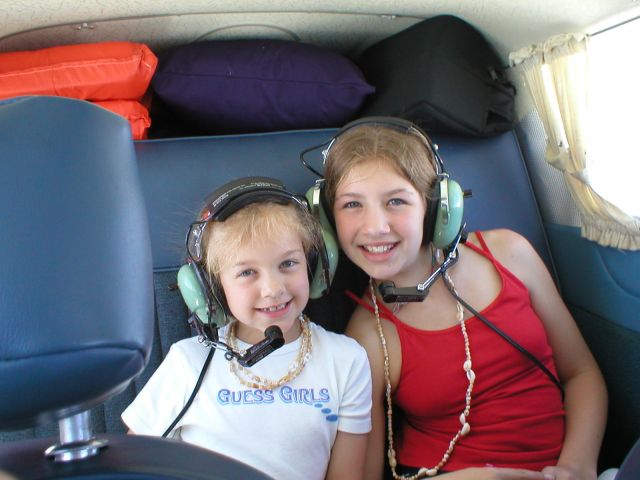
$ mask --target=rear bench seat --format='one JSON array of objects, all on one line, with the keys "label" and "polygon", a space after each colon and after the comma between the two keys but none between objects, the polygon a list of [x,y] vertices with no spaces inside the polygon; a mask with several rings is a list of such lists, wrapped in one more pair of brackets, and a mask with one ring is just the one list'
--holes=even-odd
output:
[{"label": "rear bench seat", "polygon": [[[176,282],[176,273],[184,258],[184,234],[207,194],[229,180],[247,175],[262,175],[280,178],[293,191],[304,192],[314,183],[315,177],[299,163],[299,153],[307,147],[322,143],[337,130],[309,130],[259,134],[138,141],[135,145],[144,195],[146,200],[151,234],[155,289],[156,332],[150,361],[144,372],[125,391],[93,410],[91,416],[94,432],[116,433],[125,431],[119,415],[133,399],[163,359],[172,343],[191,334],[186,321],[187,312],[177,290],[170,287]],[[552,270],[552,263],[537,205],[515,134],[509,132],[487,139],[436,137],[448,172],[466,189],[471,189],[474,195],[465,201],[465,216],[469,230],[505,227],[518,231],[529,239]],[[332,330],[342,331],[353,307],[342,292],[346,287],[358,290],[361,286],[362,276],[355,273],[348,263],[342,258],[330,297],[314,301],[309,308],[312,319]],[[35,429],[2,433],[2,438],[8,440],[55,435],[57,424]]]}]

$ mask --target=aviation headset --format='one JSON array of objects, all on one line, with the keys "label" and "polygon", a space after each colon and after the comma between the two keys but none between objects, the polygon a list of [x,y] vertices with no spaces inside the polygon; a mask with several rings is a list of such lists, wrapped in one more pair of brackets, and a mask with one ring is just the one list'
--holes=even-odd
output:
[{"label": "aviation headset", "polygon": [[[203,236],[208,223],[214,221],[223,221],[239,210],[250,204],[265,202],[273,202],[286,205],[291,204],[299,208],[308,210],[309,206],[306,199],[288,191],[280,181],[267,177],[247,177],[227,183],[208,196],[197,220],[191,223],[186,238],[187,263],[180,268],[177,276],[179,289],[195,321],[194,325],[199,335],[210,341],[217,341],[217,329],[229,322],[229,313],[221,287],[209,275],[204,264],[204,253]],[[313,249],[307,256],[310,278],[310,298],[318,298],[328,290],[337,265],[337,246],[334,238],[323,232],[323,239],[319,249]]]},{"label": "aviation headset", "polygon": [[333,231],[332,209],[327,203],[324,193],[324,176],[316,170],[306,161],[305,156],[311,152],[322,148],[323,166],[331,153],[331,149],[336,141],[347,132],[364,125],[377,126],[392,129],[416,137],[424,146],[429,158],[432,158],[436,175],[431,191],[425,192],[427,201],[427,211],[424,219],[423,244],[433,243],[435,247],[446,250],[455,243],[462,229],[463,223],[463,201],[464,193],[458,183],[449,177],[444,168],[444,164],[438,152],[438,148],[424,131],[413,123],[403,119],[394,117],[365,117],[348,123],[331,138],[322,144],[304,150],[300,155],[300,159],[304,166],[321,178],[307,193],[307,197],[311,205],[312,210],[318,217],[324,229]]}]

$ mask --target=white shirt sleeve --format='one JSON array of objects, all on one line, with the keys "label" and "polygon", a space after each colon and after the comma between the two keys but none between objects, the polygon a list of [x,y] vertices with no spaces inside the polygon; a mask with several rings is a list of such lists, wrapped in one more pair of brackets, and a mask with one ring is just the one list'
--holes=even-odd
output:
[{"label": "white shirt sleeve", "polygon": [[338,430],[348,433],[361,434],[368,433],[371,429],[372,387],[371,372],[366,351],[354,339],[348,338],[346,339],[356,345],[352,346],[353,356],[353,360],[350,368],[347,373],[345,388],[340,407]]},{"label": "white shirt sleeve", "polygon": [[179,413],[186,402],[196,381],[193,377],[193,369],[190,365],[184,351],[178,344],[173,344],[163,361],[134,400],[121,415],[123,421],[133,433],[148,435],[162,435]]}]

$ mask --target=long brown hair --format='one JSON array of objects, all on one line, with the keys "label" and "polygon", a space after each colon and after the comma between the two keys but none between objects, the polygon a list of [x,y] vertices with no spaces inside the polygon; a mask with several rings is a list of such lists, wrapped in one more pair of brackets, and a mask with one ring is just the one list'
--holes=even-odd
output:
[{"label": "long brown hair", "polygon": [[341,134],[330,148],[325,166],[325,196],[329,206],[333,208],[336,190],[345,177],[355,166],[371,162],[373,168],[379,165],[389,165],[400,175],[412,184],[417,191],[422,193],[427,202],[430,198],[436,177],[435,162],[431,148],[418,133],[405,133],[389,126],[362,124],[351,129]]}]

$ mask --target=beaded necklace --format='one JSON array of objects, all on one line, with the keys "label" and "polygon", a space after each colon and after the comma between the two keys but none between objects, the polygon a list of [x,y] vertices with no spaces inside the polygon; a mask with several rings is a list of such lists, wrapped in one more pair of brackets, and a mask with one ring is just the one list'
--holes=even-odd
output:
[{"label": "beaded necklace", "polygon": [[[387,434],[388,448],[387,455],[393,478],[397,480],[415,480],[426,477],[431,477],[437,475],[439,471],[448,461],[459,438],[468,434],[471,428],[467,421],[471,408],[471,395],[476,377],[475,373],[472,369],[472,365],[469,340],[465,324],[463,307],[460,302],[456,302],[457,318],[464,339],[465,359],[463,370],[469,382],[465,396],[465,407],[459,417],[461,426],[450,442],[448,447],[439,463],[433,467],[421,467],[415,475],[398,475],[396,471],[397,463],[395,451],[392,424],[392,405],[390,371],[390,363],[386,340],[382,327],[375,291],[371,277],[368,282],[373,303],[378,332],[383,350],[384,360],[383,368],[386,386],[385,393],[387,404]],[[445,280],[456,290],[447,270],[443,273]]]},{"label": "beaded necklace", "polygon": [[[311,331],[308,318],[301,314],[299,318],[301,326],[301,338],[300,347],[295,361],[289,366],[288,371],[284,376],[275,381],[261,377],[252,373],[249,369],[238,364],[235,358],[228,362],[230,371],[238,380],[243,385],[250,388],[265,390],[273,390],[291,381],[299,375],[311,357],[312,347]],[[235,330],[237,326],[237,321],[229,326],[226,336],[226,342],[232,349],[236,350],[236,337]],[[240,354],[244,354],[243,350]]]}]

